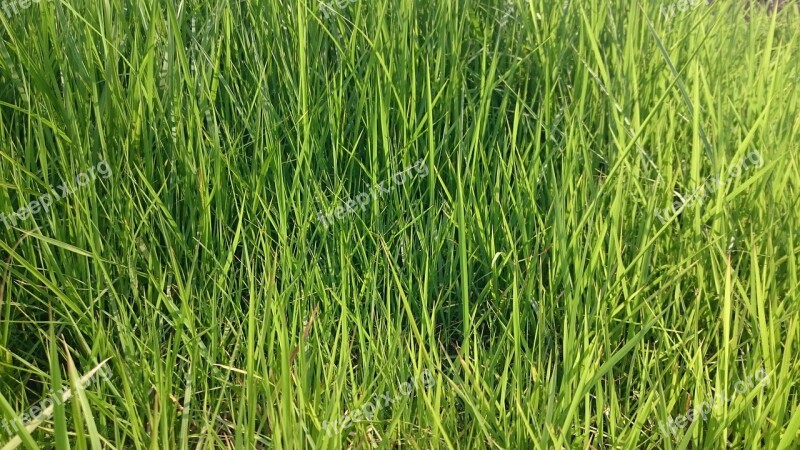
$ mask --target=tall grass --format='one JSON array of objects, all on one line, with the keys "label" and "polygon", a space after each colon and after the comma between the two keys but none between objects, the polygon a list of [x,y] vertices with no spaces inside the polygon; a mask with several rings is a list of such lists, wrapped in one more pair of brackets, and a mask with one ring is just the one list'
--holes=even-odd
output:
[{"label": "tall grass", "polygon": [[[0,415],[10,421],[66,385],[76,393],[32,427],[8,437],[6,448],[178,449],[235,448],[658,448],[794,448],[800,439],[799,357],[800,160],[797,149],[800,130],[800,15],[793,7],[771,15],[723,1],[664,18],[657,4],[610,1],[358,1],[322,8],[314,1],[181,2],[73,0],[41,3],[11,17],[0,13],[0,212],[17,211],[59,183],[105,160],[114,172],[11,227],[0,226]],[[765,162],[663,223],[654,214],[756,149]],[[362,211],[326,227],[316,219],[422,159],[430,175],[396,187]],[[435,382],[332,435],[321,424],[347,417],[376,395],[394,392],[428,369]],[[753,387],[672,435],[658,427],[719,394],[732,398],[735,383],[763,369],[769,385]],[[102,366],[112,375],[81,389],[82,380]]]}]

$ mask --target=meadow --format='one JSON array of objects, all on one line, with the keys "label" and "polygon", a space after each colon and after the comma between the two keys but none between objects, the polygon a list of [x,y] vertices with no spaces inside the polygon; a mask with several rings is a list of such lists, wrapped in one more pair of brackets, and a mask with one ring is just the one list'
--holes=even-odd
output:
[{"label": "meadow", "polygon": [[0,14],[0,351],[0,449],[587,449],[791,449],[800,447],[800,69],[800,10],[792,5],[773,12],[738,1],[696,2],[665,15],[659,2],[543,0],[251,0],[245,1],[61,0],[31,3],[19,14]]}]

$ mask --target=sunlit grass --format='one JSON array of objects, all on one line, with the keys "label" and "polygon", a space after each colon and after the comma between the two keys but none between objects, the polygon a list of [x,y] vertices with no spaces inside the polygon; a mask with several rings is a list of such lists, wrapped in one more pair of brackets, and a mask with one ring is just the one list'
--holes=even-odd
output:
[{"label": "sunlit grass", "polygon": [[[10,422],[64,387],[74,389],[103,362],[110,375],[86,386],[12,439],[0,424],[1,447],[158,449],[255,448],[653,448],[794,448],[800,436],[799,364],[800,130],[800,14],[792,7],[772,15],[719,2],[665,18],[656,3],[636,4],[622,0],[573,2],[348,1],[321,8],[317,1],[178,2],[73,0],[69,3],[43,1],[12,17],[0,16],[0,213],[13,214],[59,184],[106,160],[112,172],[0,231],[0,416]],[[662,220],[655,215],[755,151],[764,162]],[[733,399],[668,436],[658,426],[720,395]],[[417,175],[348,214],[347,204],[412,166]],[[383,394],[400,399],[359,420],[354,411]],[[762,370],[770,382],[733,396],[736,383]],[[433,382],[398,395],[428,370]],[[350,424],[339,433],[327,433],[322,423]],[[333,226],[320,222],[319,211],[333,214]]]}]

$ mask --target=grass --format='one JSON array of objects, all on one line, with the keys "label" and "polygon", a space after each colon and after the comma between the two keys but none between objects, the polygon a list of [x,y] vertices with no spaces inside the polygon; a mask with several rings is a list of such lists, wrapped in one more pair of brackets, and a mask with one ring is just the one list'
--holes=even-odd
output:
[{"label": "grass", "polygon": [[[7,421],[26,413],[40,418],[11,437],[0,425],[1,448],[120,449],[300,448],[787,449],[800,445],[800,291],[800,161],[797,144],[800,133],[800,14],[793,7],[771,15],[729,1],[693,8],[666,20],[657,4],[610,1],[351,1],[322,10],[315,1],[180,2],[72,0],[34,4],[22,14],[0,17],[0,213],[19,211],[57,185],[107,161],[111,171],[13,226],[0,225],[0,414]],[[318,211],[332,211],[422,159],[430,174],[404,183],[328,228],[318,221]],[[654,215],[755,150],[764,162],[663,222]],[[716,397],[723,396],[713,414],[665,432],[659,426]],[[398,399],[368,419],[352,420],[363,405],[384,394]],[[30,411],[64,387],[75,395],[44,414]],[[749,380],[762,369],[769,382],[734,393],[737,381]],[[341,419],[352,424],[337,435],[322,428]],[[86,385],[101,369],[111,374]]]}]

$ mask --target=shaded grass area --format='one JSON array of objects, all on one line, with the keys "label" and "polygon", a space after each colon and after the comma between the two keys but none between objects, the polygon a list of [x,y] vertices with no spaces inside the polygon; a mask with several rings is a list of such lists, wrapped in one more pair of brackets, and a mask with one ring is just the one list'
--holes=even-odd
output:
[{"label": "shaded grass area", "polygon": [[[622,0],[578,2],[357,1],[323,10],[316,3],[271,1],[163,4],[142,0],[43,2],[12,18],[0,17],[0,213],[10,214],[104,160],[112,171],[11,227],[0,225],[3,272],[0,300],[0,413],[9,421],[67,385],[76,393],[10,442],[8,448],[438,448],[793,448],[798,439],[798,238],[800,14],[790,7],[773,16],[716,3],[665,20],[655,4],[633,4]],[[329,228],[318,221],[318,211],[331,211],[422,159],[430,174],[399,185]],[[755,150],[764,162],[662,223],[655,214]],[[326,433],[322,424],[349,417],[377,394],[395,396],[427,370],[432,380],[337,434]],[[719,395],[726,397],[712,415],[666,435],[658,426]],[[761,371],[769,381],[734,396],[735,384]],[[78,389],[99,365],[111,375]]]}]

